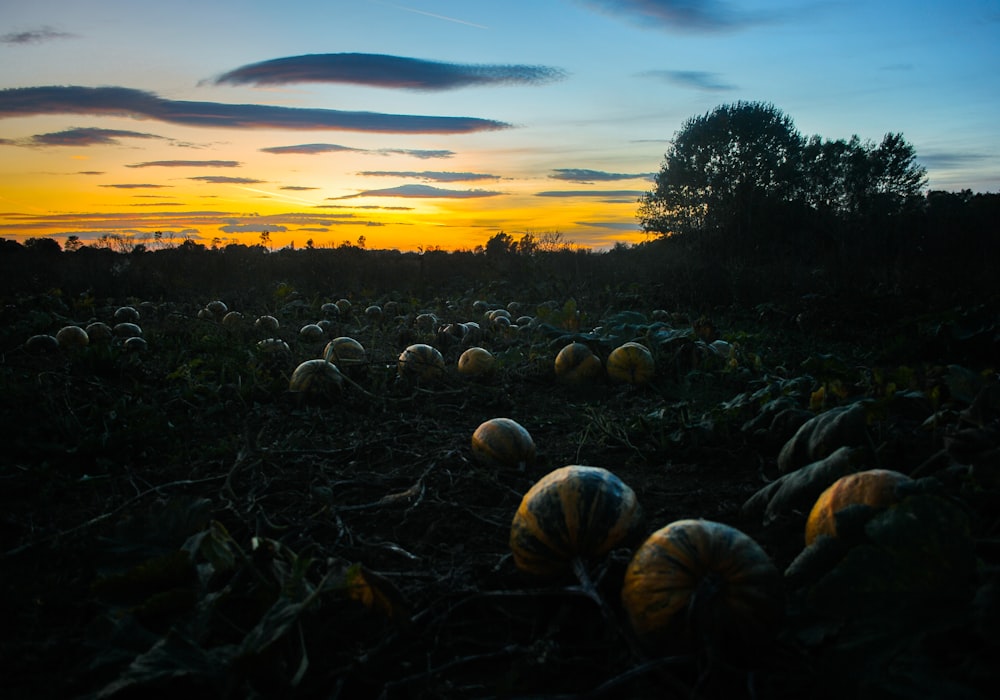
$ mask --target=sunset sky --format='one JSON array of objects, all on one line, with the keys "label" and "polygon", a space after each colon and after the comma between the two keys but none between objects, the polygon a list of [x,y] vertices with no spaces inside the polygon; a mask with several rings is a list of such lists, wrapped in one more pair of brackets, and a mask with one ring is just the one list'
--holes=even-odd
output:
[{"label": "sunset sky", "polygon": [[888,131],[901,132],[915,147],[932,189],[1000,192],[1000,3],[995,0],[822,0],[799,2],[699,0],[410,0],[236,1],[36,0],[4,3],[0,13],[0,238],[79,236],[85,243],[111,233],[141,242],[159,230],[166,239],[256,244],[267,231],[272,246],[338,245],[364,236],[368,248],[474,249],[500,230],[515,236],[560,233],[566,242],[599,249],[644,239],[635,218],[637,198],[650,187],[671,138],[686,119],[739,100],[770,102],[790,116],[803,135],[878,140]]}]

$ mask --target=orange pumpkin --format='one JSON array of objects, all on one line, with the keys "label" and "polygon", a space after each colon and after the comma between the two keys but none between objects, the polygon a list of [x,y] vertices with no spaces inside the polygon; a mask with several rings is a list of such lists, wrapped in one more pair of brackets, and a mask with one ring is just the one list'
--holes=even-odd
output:
[{"label": "orange pumpkin", "polygon": [[509,418],[502,417],[488,420],[479,425],[472,435],[471,444],[473,456],[480,462],[486,465],[523,468],[534,462],[536,451],[535,444],[529,432],[520,424]]},{"label": "orange pumpkin", "polygon": [[653,377],[655,372],[655,365],[653,357],[649,349],[636,342],[627,342],[613,350],[608,357],[606,368],[609,377],[615,381],[636,385],[648,383]]},{"label": "orange pumpkin", "polygon": [[565,384],[578,385],[588,383],[601,375],[603,368],[601,361],[586,344],[574,342],[562,348],[555,358],[554,367],[557,379]]},{"label": "orange pumpkin", "polygon": [[879,509],[888,507],[897,502],[897,487],[912,480],[900,472],[882,469],[872,469],[845,475],[829,486],[817,499],[811,510],[806,523],[805,544],[809,545],[822,535],[836,537],[836,513],[851,505],[863,505]]},{"label": "orange pumpkin", "polygon": [[360,342],[350,337],[342,336],[333,339],[325,346],[323,358],[335,364],[340,368],[363,365],[367,362],[365,349]]},{"label": "orange pumpkin", "polygon": [[483,377],[494,373],[496,362],[494,355],[482,347],[475,346],[467,349],[460,355],[457,365],[457,369],[459,374],[466,377]]},{"label": "orange pumpkin", "polygon": [[755,540],[734,527],[713,521],[687,519],[674,522],[653,533],[636,551],[626,570],[622,591],[622,603],[632,627],[640,637],[661,642],[705,640],[751,646],[768,638],[776,632],[783,615],[784,599],[782,575],[766,553]]},{"label": "orange pumpkin", "polygon": [[400,355],[397,364],[398,375],[409,380],[420,382],[431,382],[439,380],[444,374],[445,364],[441,352],[429,345],[421,343],[409,345]]},{"label": "orange pumpkin", "polygon": [[634,492],[612,472],[599,467],[568,465],[551,472],[534,484],[524,495],[512,522],[509,541],[515,564],[521,571],[540,576],[549,576],[567,572],[573,568],[575,560],[587,561],[597,559],[616,547],[624,544],[635,535],[641,521],[641,510]]}]

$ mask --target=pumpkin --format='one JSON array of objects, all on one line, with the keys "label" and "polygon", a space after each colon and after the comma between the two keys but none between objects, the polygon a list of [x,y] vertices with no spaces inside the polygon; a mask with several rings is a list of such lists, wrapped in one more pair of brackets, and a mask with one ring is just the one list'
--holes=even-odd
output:
[{"label": "pumpkin", "polygon": [[364,313],[365,317],[372,323],[380,323],[383,317],[383,309],[377,305],[370,305],[365,308]]},{"label": "pumpkin", "polygon": [[367,362],[365,349],[360,342],[350,337],[342,336],[333,339],[325,346],[323,358],[335,364],[340,368],[363,365]]},{"label": "pumpkin", "polygon": [[608,356],[606,370],[610,378],[615,381],[636,385],[648,383],[654,376],[655,366],[652,354],[645,346],[635,342],[627,342],[613,350]]},{"label": "pumpkin", "polygon": [[676,642],[707,641],[714,644],[732,643],[736,651],[750,649],[777,633],[784,611],[783,577],[771,559],[754,539],[732,526],[707,520],[685,519],[673,522],[651,534],[635,552],[625,572],[621,596],[623,606],[633,630],[644,640],[658,642]]},{"label": "pumpkin", "polygon": [[600,376],[603,370],[602,364],[600,360],[587,345],[577,342],[573,342],[562,348],[557,355],[554,362],[555,373],[558,380],[566,384],[577,385],[586,383]]},{"label": "pumpkin", "polygon": [[534,484],[524,495],[512,521],[509,542],[515,565],[524,572],[540,576],[552,576],[573,570],[577,561],[594,560],[625,543],[635,534],[640,523],[640,508],[634,492],[613,473],[600,467],[568,465],[551,472]]},{"label": "pumpkin", "polygon": [[317,324],[306,324],[300,329],[299,334],[300,339],[304,342],[310,343],[322,341],[324,335],[324,330]]},{"label": "pumpkin", "polygon": [[137,336],[133,336],[125,339],[123,346],[124,350],[129,353],[143,353],[148,350],[148,346],[147,342],[144,338]]},{"label": "pumpkin", "polygon": [[214,320],[215,316],[212,311],[207,308],[201,308],[197,314],[197,318],[203,320]]},{"label": "pumpkin", "polygon": [[127,322],[130,323],[138,323],[140,319],[140,314],[133,306],[123,306],[116,309],[113,315],[113,320],[117,323]]},{"label": "pumpkin", "polygon": [[496,359],[492,353],[481,347],[475,346],[467,349],[460,355],[457,365],[457,369],[459,374],[466,377],[482,377],[490,375],[494,372],[496,364]]},{"label": "pumpkin", "polygon": [[271,315],[263,315],[257,318],[254,325],[259,330],[268,333],[276,332],[279,328],[280,324],[277,318]]},{"label": "pumpkin", "polygon": [[529,432],[522,425],[509,418],[501,417],[488,420],[480,424],[473,434],[471,440],[472,452],[477,461],[488,466],[517,467],[523,470],[525,466],[534,462],[536,451],[535,444]]},{"label": "pumpkin", "polygon": [[44,354],[57,351],[59,347],[59,343],[55,336],[47,334],[37,334],[28,338],[25,343],[25,349],[29,352],[35,354]]},{"label": "pumpkin", "polygon": [[409,346],[399,355],[397,366],[397,370],[400,377],[419,382],[434,382],[444,375],[445,365],[441,352],[429,345],[421,343],[417,343]]},{"label": "pumpkin", "polygon": [[88,336],[90,342],[97,343],[105,343],[110,341],[113,336],[112,328],[103,322],[96,321],[87,325],[85,330]]},{"label": "pumpkin", "polygon": [[338,307],[339,313],[341,317],[346,317],[351,315],[352,305],[350,301],[344,298],[341,298],[335,302],[336,306]]},{"label": "pumpkin", "polygon": [[120,338],[142,337],[143,333],[142,329],[137,324],[129,322],[123,322],[115,325],[112,330],[115,337]]},{"label": "pumpkin", "polygon": [[317,395],[321,395],[339,392],[343,384],[343,376],[335,365],[323,359],[311,359],[300,363],[293,372],[289,381],[289,391]]},{"label": "pumpkin", "polygon": [[338,320],[341,314],[339,306],[333,302],[328,302],[321,305],[320,310],[324,317],[331,320]]},{"label": "pumpkin", "polygon": [[83,328],[74,325],[70,325],[62,328],[57,332],[55,337],[60,347],[68,349],[75,349],[84,347],[89,344],[89,337],[87,333]]},{"label": "pumpkin", "polygon": [[898,501],[897,489],[900,485],[911,481],[910,477],[899,472],[883,469],[870,469],[842,476],[821,493],[812,508],[807,520],[805,534],[805,545],[809,545],[822,535],[837,537],[836,513],[852,505],[863,505],[880,509],[888,507]]},{"label": "pumpkin", "polygon": [[205,308],[215,316],[218,317],[223,317],[229,310],[226,304],[220,300],[213,300],[207,304]]},{"label": "pumpkin", "polygon": [[223,316],[222,323],[224,326],[233,330],[239,329],[243,324],[244,319],[243,314],[237,311],[230,311]]}]

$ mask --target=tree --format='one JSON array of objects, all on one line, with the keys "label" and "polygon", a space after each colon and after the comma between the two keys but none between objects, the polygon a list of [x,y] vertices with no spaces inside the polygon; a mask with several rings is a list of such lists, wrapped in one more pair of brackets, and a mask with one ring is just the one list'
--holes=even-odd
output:
[{"label": "tree", "polygon": [[485,252],[486,256],[492,258],[504,256],[515,251],[517,243],[510,235],[501,231],[491,237],[487,242],[485,246]]},{"label": "tree", "polygon": [[668,236],[698,232],[714,238],[725,233],[751,238],[758,223],[759,215],[769,203],[794,199],[797,190],[796,177],[803,140],[790,119],[770,103],[742,102],[723,105],[704,115],[688,119],[674,136],[652,190],[641,197],[638,215],[644,231]]}]

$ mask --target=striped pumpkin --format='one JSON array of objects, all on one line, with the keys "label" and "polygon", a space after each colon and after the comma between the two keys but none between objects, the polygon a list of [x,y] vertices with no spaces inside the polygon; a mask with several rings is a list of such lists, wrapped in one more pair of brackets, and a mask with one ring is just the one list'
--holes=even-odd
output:
[{"label": "striped pumpkin", "polygon": [[639,385],[647,383],[653,378],[655,370],[654,358],[648,348],[636,342],[628,342],[612,350],[608,357],[606,368],[608,375],[612,380],[633,385]]},{"label": "striped pumpkin", "polygon": [[529,432],[520,424],[510,418],[500,417],[488,420],[479,425],[472,435],[471,442],[472,453],[476,460],[487,466],[516,467],[523,469],[534,462],[536,451],[535,444]]},{"label": "striped pumpkin", "polygon": [[325,347],[323,358],[343,369],[352,366],[358,366],[366,364],[366,350],[360,342],[350,337],[341,336],[331,340]]},{"label": "striped pumpkin", "polygon": [[428,383],[436,381],[443,377],[445,369],[444,359],[440,351],[428,344],[418,343],[409,346],[399,355],[397,367],[398,375],[406,379],[422,383]]},{"label": "striped pumpkin", "polygon": [[806,523],[805,544],[809,545],[822,535],[835,537],[837,533],[836,526],[836,513],[851,505],[863,505],[880,509],[888,507],[898,501],[897,488],[902,484],[911,481],[910,477],[896,471],[881,469],[872,469],[843,476],[836,481],[819,496],[811,510]]},{"label": "striped pumpkin", "polygon": [[289,390],[293,392],[317,395],[321,395],[339,392],[343,384],[343,376],[335,365],[323,359],[312,359],[303,362],[297,366],[290,377]]},{"label": "striped pumpkin", "polygon": [[556,356],[554,363],[554,368],[557,379],[565,384],[574,385],[581,385],[589,383],[600,376],[603,370],[603,366],[600,360],[586,344],[574,342],[563,347]]},{"label": "striped pumpkin", "polygon": [[622,591],[622,603],[632,627],[640,637],[680,641],[705,640],[753,645],[776,632],[784,613],[783,576],[757,541],[730,525],[705,520],[687,519],[674,522],[653,533],[637,550],[626,570]]},{"label": "striped pumpkin", "polygon": [[595,560],[628,541],[636,532],[641,520],[641,510],[633,490],[608,470],[599,467],[568,465],[550,472],[531,487],[524,495],[512,522],[509,543],[516,566],[524,572],[540,576],[550,576],[567,572],[573,568],[574,560]]},{"label": "striped pumpkin", "polygon": [[465,377],[486,377],[493,373],[495,369],[496,359],[492,353],[481,347],[475,346],[467,349],[461,354],[458,360],[457,367],[458,373]]}]

